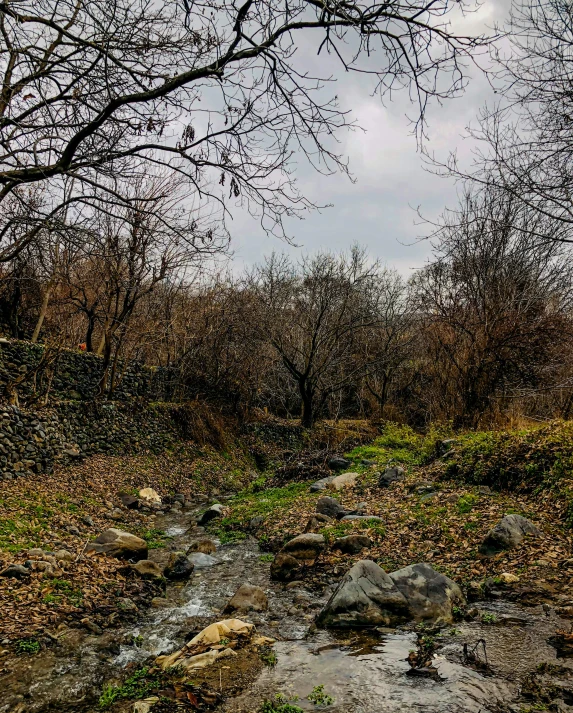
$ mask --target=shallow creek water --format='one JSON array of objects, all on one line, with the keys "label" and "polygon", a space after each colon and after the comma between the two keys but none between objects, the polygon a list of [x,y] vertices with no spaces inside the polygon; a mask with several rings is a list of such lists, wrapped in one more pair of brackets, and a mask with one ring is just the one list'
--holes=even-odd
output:
[{"label": "shallow creek water", "polygon": [[[558,629],[570,629],[570,623],[539,607],[525,609],[508,602],[478,602],[478,609],[496,614],[496,626],[475,622],[457,624],[455,630],[443,632],[434,664],[438,671],[438,679],[407,676],[410,667],[406,660],[409,651],[416,648],[416,634],[407,630],[390,630],[367,635],[348,632],[309,631],[315,615],[331,593],[335,581],[320,594],[301,588],[287,588],[269,580],[269,564],[261,561],[257,542],[250,538],[236,545],[220,546],[215,556],[219,564],[197,569],[187,584],[168,587],[167,596],[173,603],[169,608],[152,609],[133,627],[93,637],[78,631],[76,639],[30,659],[9,661],[11,673],[0,678],[0,713],[42,713],[46,711],[97,711],[97,697],[104,683],[121,677],[128,663],[143,664],[153,656],[177,650],[184,642],[187,634],[205,618],[220,617],[220,611],[239,585],[246,581],[263,587],[269,596],[269,612],[242,617],[256,624],[258,631],[276,638],[277,666],[264,670],[255,682],[238,696],[223,703],[225,713],[256,712],[263,700],[273,698],[277,692],[297,698],[296,705],[304,709],[316,709],[305,697],[320,683],[336,701],[327,709],[333,713],[393,713],[405,711],[432,713],[476,713],[503,709],[519,711],[519,679],[543,662],[556,661],[556,651],[545,642]],[[192,516],[188,513],[159,516],[154,526],[164,529],[173,539],[168,549],[155,551],[150,555],[160,561],[166,559],[170,550],[184,549],[202,534],[187,532]],[[484,675],[463,664],[463,644],[473,647],[480,639],[484,640],[491,673]],[[141,637],[141,647],[116,642],[128,642],[133,637]],[[564,704],[560,710],[573,710]]]}]

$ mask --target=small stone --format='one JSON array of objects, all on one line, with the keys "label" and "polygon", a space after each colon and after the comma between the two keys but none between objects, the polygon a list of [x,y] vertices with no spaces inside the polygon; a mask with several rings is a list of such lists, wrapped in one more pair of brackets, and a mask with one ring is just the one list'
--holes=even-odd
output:
[{"label": "small stone", "polygon": [[72,562],[75,560],[75,556],[71,553],[64,549],[59,549],[54,554],[56,561]]},{"label": "small stone", "polygon": [[329,476],[324,478],[320,479],[312,484],[311,484],[310,488],[310,492],[318,492],[326,490],[329,484],[331,483],[335,476]]},{"label": "small stone", "polygon": [[371,547],[372,543],[368,537],[363,535],[350,535],[345,537],[339,538],[334,542],[332,549],[337,550],[345,554],[358,554],[365,548]]},{"label": "small stone", "polygon": [[162,500],[158,493],[152,488],[147,487],[139,491],[139,495],[140,499],[144,501],[148,505],[162,505]]},{"label": "small stone", "polygon": [[140,500],[136,497],[132,495],[128,494],[124,494],[120,496],[120,500],[123,506],[129,509],[138,509],[140,506]]},{"label": "small stone", "polygon": [[200,553],[208,554],[212,554],[216,552],[216,545],[212,540],[208,539],[203,539],[192,543],[187,550],[187,554],[199,552]]},{"label": "small stone", "polygon": [[520,582],[520,577],[512,573],[504,572],[498,577],[504,584],[509,585],[514,584]]},{"label": "small stone", "polygon": [[332,470],[343,470],[347,468],[351,465],[350,461],[340,456],[335,456],[330,458],[327,462],[328,467]]},{"label": "small stone", "polygon": [[261,527],[264,523],[264,517],[259,515],[252,518],[250,522],[250,527],[252,530],[256,530]]},{"label": "small stone", "polygon": [[383,488],[388,487],[391,483],[396,482],[403,481],[405,477],[405,473],[404,469],[398,466],[389,467],[382,473],[380,473],[378,480],[378,486]]},{"label": "small stone", "polygon": [[137,605],[133,601],[133,600],[127,597],[124,597],[117,600],[118,606],[121,609],[125,611],[137,611]]},{"label": "small stone", "polygon": [[83,517],[82,518],[82,523],[89,527],[93,527],[94,526],[94,522],[92,517],[88,515],[87,515]]},{"label": "small stone", "polygon": [[325,547],[326,543],[323,535],[311,533],[306,533],[297,536],[285,544],[281,551],[290,555],[299,561],[315,560]]},{"label": "small stone", "polygon": [[323,514],[334,519],[337,519],[343,516],[346,512],[345,508],[342,505],[337,499],[327,496],[323,496],[317,501],[316,510],[317,513]]},{"label": "small stone", "polygon": [[80,531],[76,526],[71,525],[67,527],[67,531],[72,535],[77,537],[81,536],[81,532]]},{"label": "small stone", "polygon": [[327,486],[329,490],[339,491],[345,488],[352,488],[356,484],[359,474],[352,472],[347,472],[333,477]]},{"label": "small stone", "polygon": [[115,521],[119,521],[123,519],[123,513],[120,509],[116,508],[114,508],[108,515],[109,518]]},{"label": "small stone", "polygon": [[169,557],[168,563],[164,572],[165,577],[172,580],[181,580],[188,579],[193,572],[195,565],[193,561],[183,552],[174,552]]},{"label": "small stone", "polygon": [[138,561],[142,559],[147,559],[148,550],[147,543],[142,539],[130,533],[113,528],[109,528],[98,536],[95,541],[89,544],[86,548],[86,552],[93,551],[103,553],[122,559],[132,559]]},{"label": "small stone", "polygon": [[286,582],[294,579],[300,570],[301,564],[299,561],[289,554],[280,552],[271,564],[270,572],[272,580],[273,579]]},{"label": "small stone", "polygon": [[260,587],[245,583],[239,587],[231,599],[224,608],[223,613],[228,614],[235,612],[259,611],[258,612],[266,611],[268,607],[268,600],[264,590]]},{"label": "small stone", "polygon": [[163,576],[163,572],[156,562],[149,560],[141,560],[136,563],[131,565],[132,569],[145,578],[150,579],[161,579]]},{"label": "small stone", "polygon": [[3,577],[19,579],[26,578],[30,576],[30,572],[27,568],[22,565],[16,564],[12,564],[0,572],[0,577]]},{"label": "small stone", "polygon": [[152,607],[162,609],[170,608],[174,606],[173,602],[165,598],[155,597],[151,600],[150,604]]},{"label": "small stone", "polygon": [[44,550],[40,548],[33,548],[29,550],[28,551],[28,556],[36,558],[40,557],[40,558],[44,556]]},{"label": "small stone", "polygon": [[204,512],[197,522],[198,526],[203,526],[212,520],[223,516],[224,509],[222,504],[214,504]]},{"label": "small stone", "polygon": [[90,619],[86,617],[86,618],[82,619],[81,622],[85,628],[92,632],[92,633],[100,636],[103,632],[102,628]]}]

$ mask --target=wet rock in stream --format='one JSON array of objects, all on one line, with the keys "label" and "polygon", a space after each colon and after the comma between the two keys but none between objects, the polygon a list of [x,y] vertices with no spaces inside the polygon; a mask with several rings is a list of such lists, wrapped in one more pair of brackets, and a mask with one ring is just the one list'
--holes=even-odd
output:
[{"label": "wet rock in stream", "polygon": [[453,621],[452,606],[465,604],[465,599],[458,585],[426,564],[415,564],[389,574],[371,560],[362,560],[355,564],[343,579],[317,619],[319,625],[327,627],[353,627],[386,625],[407,619],[422,620],[430,620],[441,623],[449,623]]}]

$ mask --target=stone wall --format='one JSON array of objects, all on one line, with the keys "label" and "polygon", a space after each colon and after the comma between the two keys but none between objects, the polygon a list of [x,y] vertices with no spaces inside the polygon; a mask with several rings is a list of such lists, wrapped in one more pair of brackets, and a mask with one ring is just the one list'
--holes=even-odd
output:
[{"label": "stone wall", "polygon": [[[103,361],[101,357],[91,353],[65,349],[54,355],[53,362],[47,368],[39,370],[36,374],[32,373],[41,361],[45,346],[28,342],[2,339],[0,343],[0,390],[22,374],[29,373],[30,377],[24,379],[18,387],[18,392],[24,399],[34,394],[43,394],[49,388],[50,398],[64,400],[91,400],[97,395],[99,383],[103,372]],[[175,380],[175,370],[164,367],[148,367],[135,361],[120,365],[117,387],[113,395],[114,400],[126,401],[138,398],[154,401],[172,401],[174,396]]]},{"label": "stone wall", "polygon": [[33,473],[50,472],[56,462],[69,462],[81,457],[98,453],[117,454],[134,453],[144,448],[158,453],[177,440],[185,436],[185,406],[164,404],[152,405],[142,405],[113,402],[94,403],[80,402],[63,402],[36,411],[20,409],[14,406],[0,406],[0,481]]}]

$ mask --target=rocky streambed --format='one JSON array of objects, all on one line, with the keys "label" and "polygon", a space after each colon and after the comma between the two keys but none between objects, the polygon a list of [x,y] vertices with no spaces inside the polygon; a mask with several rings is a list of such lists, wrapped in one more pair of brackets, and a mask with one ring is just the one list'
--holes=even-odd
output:
[{"label": "rocky streambed", "polygon": [[[549,642],[557,630],[570,631],[570,621],[560,618],[551,607],[540,605],[526,607],[502,599],[474,602],[472,616],[440,629],[407,624],[400,628],[379,627],[365,631],[316,629],[314,621],[336,588],[339,578],[317,584],[305,579],[284,584],[271,580],[269,557],[264,557],[254,537],[235,544],[217,545],[217,551],[195,557],[195,570],[188,580],[169,584],[165,592],[135,624],[95,634],[83,629],[65,629],[53,634],[53,645],[34,656],[4,656],[0,665],[0,713],[41,713],[49,711],[88,713],[100,710],[100,696],[107,686],[120,685],[132,673],[152,664],[158,655],[173,653],[206,625],[227,617],[221,613],[238,588],[246,582],[261,587],[268,597],[268,609],[241,614],[241,619],[255,624],[258,633],[275,639],[274,655],[228,658],[198,674],[218,697],[212,702],[226,713],[257,712],[264,701],[276,701],[277,710],[286,703],[304,710],[325,709],[335,712],[425,711],[435,713],[475,713],[488,711],[573,710],[573,667],[566,658],[557,659],[557,651]],[[149,558],[164,566],[171,551],[181,551],[206,537],[201,528],[191,527],[198,510],[159,515],[155,524],[173,538],[167,548],[152,550]],[[134,700],[127,699],[113,703],[110,711],[134,711]],[[411,661],[423,651],[426,666],[412,666]],[[326,697],[312,699],[317,686],[322,686]],[[193,710],[196,705],[190,702],[180,705]]]}]

